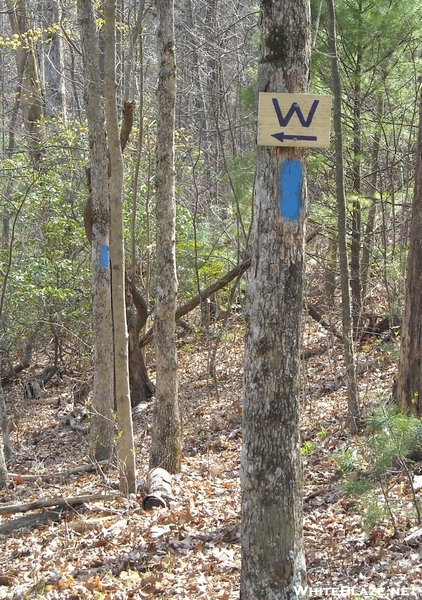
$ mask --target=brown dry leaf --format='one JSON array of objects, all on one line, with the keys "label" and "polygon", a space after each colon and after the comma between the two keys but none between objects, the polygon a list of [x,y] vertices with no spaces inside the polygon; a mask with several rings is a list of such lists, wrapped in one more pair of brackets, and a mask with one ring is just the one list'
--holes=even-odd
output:
[{"label": "brown dry leaf", "polygon": [[189,507],[184,507],[186,508],[183,508],[179,516],[179,524],[185,524],[191,522],[193,519],[191,512]]},{"label": "brown dry leaf", "polygon": [[[1,564],[6,594],[11,597],[31,597],[48,591],[61,597],[75,600],[103,594],[105,600],[116,598],[174,598],[234,600],[239,597],[240,561],[239,527],[240,505],[239,475],[241,436],[229,433],[240,430],[243,347],[243,330],[236,325],[218,349],[217,360],[218,398],[209,384],[209,348],[207,340],[195,334],[184,341],[192,350],[181,349],[179,367],[181,400],[184,408],[185,452],[181,474],[174,476],[172,483],[175,498],[166,510],[140,514],[135,497],[86,505],[72,513],[67,524],[17,530],[10,535],[2,548]],[[304,525],[309,585],[341,587],[347,572],[347,585],[362,589],[386,580],[397,586],[422,581],[418,537],[403,543],[416,521],[409,516],[412,489],[399,478],[389,480],[389,492],[401,538],[392,538],[392,528],[384,522],[374,535],[363,533],[359,505],[342,496],[339,479],[332,457],[343,450],[345,440],[354,445],[345,428],[347,412],[347,387],[325,393],[323,386],[335,373],[343,377],[341,346],[332,345],[330,360],[312,359],[302,362],[304,396],[302,405],[301,428],[316,448],[311,457],[305,457],[305,506]],[[58,417],[57,407],[42,404],[34,408],[25,404],[20,424],[26,444],[15,441],[20,450],[16,460],[16,472],[43,474],[70,469],[87,463],[90,441],[71,431]],[[0,492],[3,503],[21,503],[56,496],[76,496],[83,490],[106,491],[110,482],[117,483],[119,476],[116,467],[110,466],[103,471],[107,481],[98,473],[80,473],[50,484],[43,479]],[[148,473],[152,407],[148,405],[134,420],[134,432],[138,449],[136,456],[138,472]],[[377,376],[363,376],[360,380],[369,398],[373,390],[387,395],[396,370],[383,368]],[[312,348],[320,344],[319,326],[311,322],[305,329],[305,346]],[[60,380],[57,395],[69,390],[68,384]],[[373,350],[357,353],[362,365]],[[65,581],[59,591],[55,582],[61,573]],[[104,576],[96,577],[97,569],[104,569]],[[317,436],[323,428],[326,434],[324,440]],[[147,365],[153,378],[153,360]],[[69,580],[69,572],[74,575],[74,585]]]},{"label": "brown dry leaf", "polygon": [[103,587],[99,576],[97,575],[94,577],[87,577],[84,581],[84,587],[90,591],[97,590],[100,592],[103,592]]},{"label": "brown dry leaf", "polygon": [[73,577],[69,577],[68,579],[58,582],[57,587],[57,589],[61,590],[66,589],[70,589],[72,588],[74,584],[74,580]]}]

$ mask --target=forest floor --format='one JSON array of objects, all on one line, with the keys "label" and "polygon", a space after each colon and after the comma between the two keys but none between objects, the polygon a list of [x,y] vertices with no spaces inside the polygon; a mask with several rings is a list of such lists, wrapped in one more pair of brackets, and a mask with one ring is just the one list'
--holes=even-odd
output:
[{"label": "forest floor", "polygon": [[[67,511],[58,518],[45,513],[43,523],[26,522],[36,513],[0,515],[0,598],[16,599],[37,598],[83,599],[170,598],[234,600],[239,598],[240,560],[240,494],[241,406],[244,330],[242,320],[233,316],[219,343],[216,358],[215,381],[209,374],[209,361],[215,338],[193,332],[179,338],[180,402],[183,418],[184,450],[182,472],[171,480],[174,498],[166,509],[142,512],[142,492],[131,497],[88,502]],[[344,494],[339,466],[365,438],[365,434],[351,438],[346,427],[347,403],[340,344],[312,321],[307,322],[303,348],[316,349],[330,342],[329,352],[302,361],[302,405],[301,426],[304,469],[304,527],[309,591],[312,598],[422,598],[422,551],[412,499],[411,483],[402,469],[391,470],[382,487],[375,488],[372,501]],[[28,503],[40,500],[116,492],[118,473],[113,467],[60,475],[88,463],[88,435],[71,428],[69,418],[84,426],[85,404],[73,404],[73,388],[82,374],[70,374],[50,381],[41,400],[24,400],[21,385],[5,389],[8,411],[16,426],[11,435],[16,457],[8,466],[13,475],[9,488],[1,493],[0,505]],[[364,413],[389,398],[395,373],[396,342],[378,343],[370,339],[358,353],[360,398]],[[152,402],[135,409],[133,416],[138,477],[147,477]],[[386,493],[391,514],[376,513]],[[41,360],[30,375],[40,373],[44,365]],[[30,482],[26,475],[37,475]]]}]

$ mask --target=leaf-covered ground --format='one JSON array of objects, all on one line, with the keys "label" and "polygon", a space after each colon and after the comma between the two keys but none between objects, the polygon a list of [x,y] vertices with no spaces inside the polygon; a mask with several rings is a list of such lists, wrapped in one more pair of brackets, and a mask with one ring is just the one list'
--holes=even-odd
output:
[{"label": "leaf-covered ground", "polygon": [[[4,534],[12,519],[22,519],[23,514],[1,515],[0,599],[49,598],[77,599],[174,598],[231,600],[239,598],[240,558],[240,493],[239,470],[241,439],[241,404],[244,325],[234,316],[219,340],[214,375],[212,370],[215,335],[182,334],[179,341],[180,395],[184,434],[184,460],[181,474],[172,478],[173,499],[167,509],[142,512],[142,484],[138,495],[125,499],[91,502],[64,512],[59,520],[34,524],[22,523],[20,528]],[[303,346],[314,349],[329,343],[329,352],[303,361],[302,436],[305,480],[304,527],[309,584],[312,598],[356,597],[393,598],[422,597],[421,549],[417,532],[412,540],[405,537],[418,529],[409,479],[400,468],[392,469],[385,481],[391,514],[375,514],[375,505],[382,503],[382,490],[375,491],[374,503],[343,494],[337,457],[345,456],[365,437],[350,439],[346,424],[347,411],[341,347],[313,322],[308,322]],[[87,435],[70,427],[69,415],[76,424],[84,425],[85,405],[74,405],[72,390],[86,374],[70,374],[49,382],[43,401],[24,400],[20,384],[6,390],[8,411],[16,427],[11,436],[17,458],[9,465],[14,477],[9,488],[0,495],[1,504],[24,503],[45,499],[115,492],[118,476],[112,467],[60,477],[61,472],[89,463]],[[359,351],[361,403],[365,412],[389,397],[394,375],[394,343],[375,343],[370,338]],[[133,412],[139,479],[147,476],[152,404],[146,404]],[[29,482],[23,475],[38,475]]]}]

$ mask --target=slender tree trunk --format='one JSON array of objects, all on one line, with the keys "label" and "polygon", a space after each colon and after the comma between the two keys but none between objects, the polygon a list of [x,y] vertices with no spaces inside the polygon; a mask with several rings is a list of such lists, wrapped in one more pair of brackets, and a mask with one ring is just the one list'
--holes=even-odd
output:
[{"label": "slender tree trunk", "polygon": [[338,63],[336,37],[335,14],[333,0],[327,0],[327,4],[329,19],[329,48],[331,56],[333,94],[334,94],[334,122],[336,165],[336,186],[338,209],[338,230],[340,273],[342,300],[343,343],[348,387],[348,409],[349,425],[351,433],[356,433],[360,427],[360,416],[355,365],[350,289],[349,269],[347,252],[346,203],[344,184],[343,153],[342,124],[341,120],[342,116],[341,87]]},{"label": "slender tree trunk", "polygon": [[397,401],[401,410],[410,412],[418,416],[422,416],[422,297],[421,293],[422,285],[422,271],[421,267],[422,261],[422,97],[420,101],[418,138],[416,152],[416,165],[415,182],[410,231],[410,244],[407,262],[407,267],[404,310],[401,333],[401,345],[397,384]]},{"label": "slender tree trunk", "polygon": [[94,380],[92,404],[93,410],[91,421],[91,451],[96,460],[105,460],[111,457],[114,447],[114,363],[111,303],[111,276],[108,252],[109,248],[110,208],[107,171],[108,171],[103,97],[98,65],[98,39],[91,0],[78,0],[78,16],[80,27],[86,85],[86,109],[90,150],[90,166],[92,213],[92,254],[93,318],[94,362]]},{"label": "slender tree trunk", "polygon": [[40,124],[40,120],[43,116],[43,107],[37,55],[34,44],[22,35],[30,29],[30,20],[25,0],[19,0],[15,2],[11,0],[6,0],[7,10],[12,31],[20,39],[20,45],[16,51],[16,60],[19,77],[22,76],[20,90],[20,106],[22,111],[24,124],[29,144],[29,152],[34,165],[38,167],[43,154],[42,145],[44,137],[43,128]]},{"label": "slender tree trunk", "polygon": [[4,456],[3,450],[3,446],[4,445],[0,444],[0,489],[1,489],[5,488],[8,484],[8,477],[7,468]]},{"label": "slender tree trunk", "polygon": [[114,364],[117,419],[119,431],[118,440],[118,452],[120,479],[120,489],[124,492],[136,492],[136,471],[129,382],[128,339],[126,319],[125,300],[124,235],[123,237],[123,160],[118,121],[115,79],[116,75],[116,39],[115,32],[116,4],[115,0],[105,0],[104,8],[105,24],[105,108],[111,172],[109,183],[111,212],[110,253],[112,272],[112,305],[114,340]]},{"label": "slender tree trunk", "polygon": [[[302,591],[306,578],[302,525],[302,497],[303,487],[299,432],[300,364],[300,344],[303,289],[304,242],[307,207],[306,172],[306,155],[302,148],[258,147],[256,188],[254,200],[253,250],[246,309],[247,326],[244,365],[241,481],[242,491],[242,553],[241,600],[290,600],[304,598]],[[261,0],[261,46],[257,90],[296,93],[308,93],[310,54],[310,8],[308,0]],[[283,208],[290,200],[291,186],[282,184],[292,177],[295,181],[293,196],[298,205],[298,216],[285,218]]]},{"label": "slender tree trunk", "polygon": [[7,460],[10,460],[14,458],[14,454],[11,443],[10,439],[9,430],[9,426],[4,395],[3,389],[0,384],[0,415],[2,435],[3,437],[4,454]]},{"label": "slender tree trunk", "polygon": [[377,112],[378,122],[377,129],[374,135],[371,160],[371,174],[369,182],[369,195],[371,198],[371,204],[365,228],[364,242],[362,251],[361,270],[362,294],[362,301],[364,304],[366,296],[368,285],[371,275],[371,261],[374,239],[374,229],[377,210],[377,184],[379,172],[379,156],[381,132],[381,121],[384,111],[384,103],[381,95],[378,100],[378,105]]},{"label": "slender tree trunk", "polygon": [[177,357],[175,339],[175,319],[177,288],[175,249],[175,209],[174,186],[174,128],[175,116],[176,68],[174,52],[174,7],[173,0],[156,0],[159,17],[158,39],[160,62],[158,89],[158,113],[156,155],[156,205],[157,291],[155,325],[156,365],[156,398],[153,425],[153,434],[150,455],[150,468],[161,467],[173,474],[179,472],[181,467],[181,428],[178,401]]},{"label": "slender tree trunk", "polygon": [[354,85],[353,116],[353,204],[352,208],[351,237],[350,281],[353,329],[356,333],[361,325],[362,299],[360,264],[361,240],[361,203],[360,199],[362,191],[361,164],[362,145],[361,136],[361,73],[362,51],[359,44],[357,53],[355,70],[354,75],[355,80]]},{"label": "slender tree trunk", "polygon": [[326,258],[325,275],[325,296],[327,305],[331,310],[334,306],[335,300],[335,295],[337,284],[337,266],[338,244],[337,238],[330,240]]},{"label": "slender tree trunk", "polygon": [[[66,103],[66,99],[63,72],[62,36],[57,31],[50,29],[46,35],[45,43],[42,46],[42,61],[44,81],[46,114],[47,118],[56,117],[62,117],[65,122],[67,116]],[[43,13],[43,22],[46,29],[58,24],[60,21],[60,14],[61,8],[59,4],[56,0],[44,0]]]}]

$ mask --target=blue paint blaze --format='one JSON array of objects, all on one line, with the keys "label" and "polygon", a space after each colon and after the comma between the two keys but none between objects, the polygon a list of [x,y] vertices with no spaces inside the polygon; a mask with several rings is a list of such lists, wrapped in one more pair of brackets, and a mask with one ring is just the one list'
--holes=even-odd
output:
[{"label": "blue paint blaze", "polygon": [[107,245],[102,245],[101,250],[101,263],[100,261],[101,267],[108,268],[109,268],[109,246]]},{"label": "blue paint blaze", "polygon": [[280,172],[280,214],[284,221],[291,220],[298,221],[300,214],[302,195],[302,162],[295,160],[286,160],[282,162]]}]

